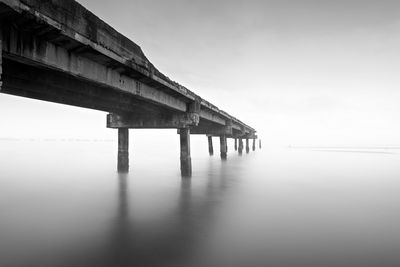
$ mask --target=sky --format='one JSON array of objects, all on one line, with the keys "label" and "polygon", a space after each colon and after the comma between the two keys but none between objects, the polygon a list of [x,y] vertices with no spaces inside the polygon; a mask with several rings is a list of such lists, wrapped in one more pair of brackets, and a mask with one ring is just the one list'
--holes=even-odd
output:
[{"label": "sky", "polygon": [[[400,77],[397,73],[400,69],[400,2],[385,0],[337,0],[333,1],[317,0],[216,0],[210,1],[190,0],[121,0],[117,1],[95,0],[79,0],[79,2],[117,30],[141,46],[148,59],[163,73],[229,113],[255,128],[265,143],[288,145],[400,145]],[[23,137],[36,136],[55,137],[116,138],[114,130],[105,129],[105,113],[5,95],[0,95],[0,137]]]}]

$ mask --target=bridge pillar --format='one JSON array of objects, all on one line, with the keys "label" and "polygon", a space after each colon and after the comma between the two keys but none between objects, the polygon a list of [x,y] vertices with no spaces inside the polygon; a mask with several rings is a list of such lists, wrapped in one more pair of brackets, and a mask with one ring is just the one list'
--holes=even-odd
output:
[{"label": "bridge pillar", "polygon": [[237,150],[237,138],[235,138],[234,141],[234,148],[236,152]]},{"label": "bridge pillar", "polygon": [[192,174],[191,156],[190,153],[190,129],[188,128],[181,128],[179,132],[180,136],[180,151],[181,171],[181,175],[184,177],[190,177]]},{"label": "bridge pillar", "polygon": [[223,158],[223,160],[227,158],[227,140],[225,135],[221,135],[223,136],[220,136],[220,154],[222,160]]},{"label": "bridge pillar", "polygon": [[241,138],[239,138],[239,145],[238,149],[239,155],[241,155],[243,151],[243,139]]},{"label": "bridge pillar", "polygon": [[212,137],[210,134],[208,137],[208,141],[209,155],[212,156],[214,152],[213,150],[213,146]]},{"label": "bridge pillar", "polygon": [[250,150],[249,145],[249,140],[250,139],[246,138],[246,153],[249,153]]},{"label": "bridge pillar", "polygon": [[255,151],[256,147],[256,140],[257,139],[253,138],[252,150]]},{"label": "bridge pillar", "polygon": [[226,154],[228,151],[228,144],[226,135],[232,135],[233,128],[232,124],[232,120],[230,119],[229,118],[226,122],[226,127],[225,125],[226,130],[226,134],[224,136],[226,149],[225,150]]},{"label": "bridge pillar", "polygon": [[0,27],[0,92],[2,88],[2,38],[3,40],[2,34],[2,30]]},{"label": "bridge pillar", "polygon": [[118,128],[118,167],[117,165],[118,172],[128,172],[129,170],[129,129],[127,128]]}]

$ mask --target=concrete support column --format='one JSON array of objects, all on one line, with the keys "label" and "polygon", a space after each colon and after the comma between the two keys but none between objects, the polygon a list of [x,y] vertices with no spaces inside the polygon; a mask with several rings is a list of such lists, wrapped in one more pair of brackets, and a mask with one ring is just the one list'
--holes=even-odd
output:
[{"label": "concrete support column", "polygon": [[257,139],[253,138],[252,150],[255,151],[256,147],[256,140]]},{"label": "concrete support column", "polygon": [[212,136],[208,136],[208,141],[209,155],[212,156],[214,152],[213,147]]},{"label": "concrete support column", "polygon": [[184,128],[180,129],[180,151],[181,171],[181,175],[184,177],[190,177],[192,174],[191,156],[190,153],[190,129],[188,128]]},{"label": "concrete support column", "polygon": [[261,143],[261,139],[259,139],[259,148],[260,150],[262,146]]},{"label": "concrete support column", "polygon": [[239,145],[238,149],[239,155],[241,155],[243,151],[243,139],[241,138],[239,138]]},{"label": "concrete support column", "polygon": [[225,135],[221,135],[223,136],[220,136],[220,151],[221,159],[226,159],[227,157],[227,144],[226,140],[227,140]]},{"label": "concrete support column", "polygon": [[250,150],[249,145],[249,140],[250,139],[246,138],[246,153],[249,153]]},{"label": "concrete support column", "polygon": [[118,167],[117,165],[118,172],[128,172],[129,170],[129,129],[127,128],[118,128]]},{"label": "concrete support column", "polygon": [[2,34],[2,30],[0,26],[0,92],[2,88],[2,38],[3,40]]},{"label": "concrete support column", "polygon": [[237,150],[237,138],[235,138],[234,141],[234,148],[236,152]]}]

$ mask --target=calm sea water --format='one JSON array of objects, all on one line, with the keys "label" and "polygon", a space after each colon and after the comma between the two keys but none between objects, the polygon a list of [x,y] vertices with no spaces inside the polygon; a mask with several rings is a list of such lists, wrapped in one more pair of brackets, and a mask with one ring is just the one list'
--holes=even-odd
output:
[{"label": "calm sea water", "polygon": [[288,149],[263,149],[240,156],[235,153],[231,143],[227,161],[221,161],[217,155],[209,157],[204,137],[199,141],[193,140],[193,179],[181,179],[179,171],[179,150],[177,140],[171,143],[131,142],[131,172],[126,175],[116,174],[116,142],[96,140],[1,140],[0,146],[0,266],[8,267],[21,266],[80,266],[84,267],[115,266],[308,266],[400,266],[400,150],[375,148],[329,149],[318,148]]}]

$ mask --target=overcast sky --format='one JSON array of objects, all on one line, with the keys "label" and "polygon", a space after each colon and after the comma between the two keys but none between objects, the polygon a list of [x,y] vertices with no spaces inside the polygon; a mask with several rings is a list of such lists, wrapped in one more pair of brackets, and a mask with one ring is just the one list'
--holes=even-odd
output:
[{"label": "overcast sky", "polygon": [[[249,0],[245,1],[231,0],[196,1],[190,0],[121,0],[117,1],[95,0],[79,0],[82,4],[109,24],[138,44],[152,63],[164,74],[257,129],[261,137],[268,142],[297,145],[351,145],[400,144],[400,74],[400,2],[384,0],[337,0],[333,1],[315,0]],[[95,138],[114,136],[112,130],[105,130],[105,115],[100,112],[0,95],[0,123],[2,130],[1,136],[20,135],[27,136],[26,129],[33,135],[80,136],[85,135]]]}]

